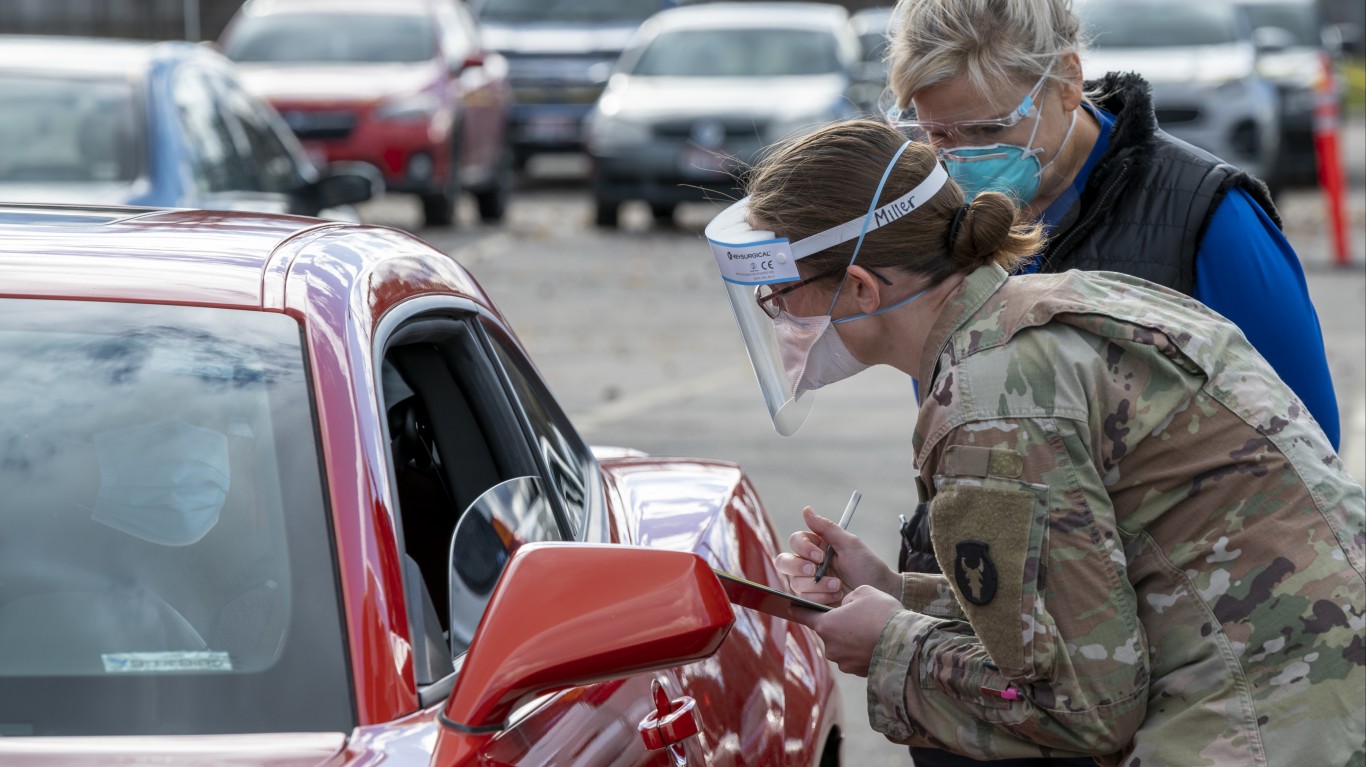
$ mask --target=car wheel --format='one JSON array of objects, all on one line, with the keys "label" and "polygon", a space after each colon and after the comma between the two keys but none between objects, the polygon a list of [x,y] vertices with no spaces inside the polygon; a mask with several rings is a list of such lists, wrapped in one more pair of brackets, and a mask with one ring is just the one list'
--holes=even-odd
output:
[{"label": "car wheel", "polygon": [[489,187],[475,194],[480,220],[485,223],[497,223],[503,220],[515,183],[515,163],[511,150],[504,149],[494,178]]},{"label": "car wheel", "polygon": [[449,227],[455,223],[455,211],[461,193],[456,155],[453,147],[446,181],[439,191],[420,194],[422,206],[424,225],[428,227]]},{"label": "car wheel", "polygon": [[602,199],[595,200],[595,226],[602,228],[617,228],[619,223],[619,203],[607,201]]},{"label": "car wheel", "polygon": [[667,226],[673,226],[674,216],[677,205],[670,203],[650,203],[650,209],[656,225]]}]

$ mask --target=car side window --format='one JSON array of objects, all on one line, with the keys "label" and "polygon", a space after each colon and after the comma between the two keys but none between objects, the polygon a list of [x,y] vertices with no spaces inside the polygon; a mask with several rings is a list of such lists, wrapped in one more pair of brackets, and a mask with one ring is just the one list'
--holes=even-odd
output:
[{"label": "car side window", "polygon": [[565,526],[548,494],[533,491],[545,485],[531,447],[530,434],[475,328],[469,322],[441,317],[406,322],[390,339],[382,360],[380,387],[386,417],[388,448],[404,562],[404,577],[418,686],[431,684],[452,673],[452,659],[466,650],[501,569],[517,546],[525,542],[566,539]]},{"label": "car side window", "polygon": [[515,347],[511,340],[492,329],[489,337],[534,433],[538,451],[557,493],[563,501],[572,536],[578,538],[584,529],[588,510],[588,473],[595,470],[596,462],[589,447],[576,432],[531,364]]},{"label": "car side window", "polygon": [[219,79],[218,86],[226,109],[240,127],[245,145],[244,152],[252,167],[260,191],[283,194],[293,192],[303,185],[305,180],[298,166],[298,160],[278,133],[278,129],[263,106],[234,83],[226,79]]},{"label": "car side window", "polygon": [[198,192],[207,193],[249,189],[253,184],[237,148],[233,131],[223,113],[213,88],[203,72],[197,69],[187,69],[179,72],[172,88],[172,98],[187,144]]}]

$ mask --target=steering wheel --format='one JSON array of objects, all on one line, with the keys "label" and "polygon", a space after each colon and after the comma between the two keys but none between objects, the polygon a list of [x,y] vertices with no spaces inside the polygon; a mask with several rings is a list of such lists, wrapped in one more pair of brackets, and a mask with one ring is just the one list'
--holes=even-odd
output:
[{"label": "steering wheel", "polygon": [[207,643],[190,622],[158,594],[138,584],[119,581],[107,575],[74,564],[28,559],[18,568],[12,561],[0,575],[0,658],[0,665],[40,672],[42,668],[64,673],[106,660],[110,654],[207,650]]}]

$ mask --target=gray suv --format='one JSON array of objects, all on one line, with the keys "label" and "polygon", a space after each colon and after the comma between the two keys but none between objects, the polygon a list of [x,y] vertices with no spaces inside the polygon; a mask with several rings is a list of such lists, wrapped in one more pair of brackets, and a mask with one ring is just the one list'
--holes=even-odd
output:
[{"label": "gray suv", "polygon": [[508,130],[518,168],[532,156],[543,152],[577,152],[583,150],[582,120],[603,89],[613,65],[640,24],[656,12],[675,5],[674,0],[471,0],[470,5],[481,21],[483,47],[503,55],[508,63],[513,98],[508,113]]}]

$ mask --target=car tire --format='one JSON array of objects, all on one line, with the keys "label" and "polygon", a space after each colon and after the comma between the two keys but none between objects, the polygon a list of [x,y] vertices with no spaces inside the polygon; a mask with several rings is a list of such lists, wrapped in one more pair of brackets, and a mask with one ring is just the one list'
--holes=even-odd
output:
[{"label": "car tire", "polygon": [[619,203],[600,199],[595,200],[595,217],[594,222],[597,227],[602,228],[614,229],[618,227],[619,223]]},{"label": "car tire", "polygon": [[[459,166],[454,145],[450,157],[446,181],[439,191],[420,194],[422,207],[424,227],[452,227],[456,220],[456,207],[459,201],[461,190],[458,171]],[[456,136],[460,135],[457,127],[453,132]]]},{"label": "car tire", "polygon": [[516,175],[514,158],[510,149],[504,149],[493,179],[488,188],[477,192],[475,196],[480,220],[484,223],[495,224],[503,220],[514,188]]},{"label": "car tire", "polygon": [[677,205],[672,203],[651,203],[650,208],[654,221],[657,226],[672,226],[674,223],[674,215]]}]

